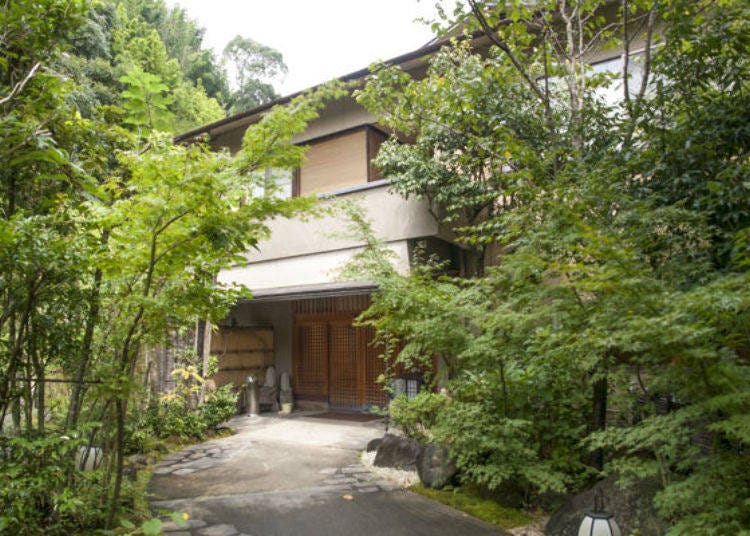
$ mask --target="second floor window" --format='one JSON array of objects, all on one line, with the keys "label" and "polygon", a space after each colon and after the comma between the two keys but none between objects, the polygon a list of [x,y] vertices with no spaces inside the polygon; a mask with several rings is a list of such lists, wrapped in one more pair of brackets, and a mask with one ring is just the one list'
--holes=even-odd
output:
[{"label": "second floor window", "polygon": [[302,195],[307,195],[332,192],[383,178],[371,162],[377,154],[378,149],[387,136],[377,128],[372,126],[364,126],[307,142],[308,148],[301,169],[297,170],[295,193]]}]

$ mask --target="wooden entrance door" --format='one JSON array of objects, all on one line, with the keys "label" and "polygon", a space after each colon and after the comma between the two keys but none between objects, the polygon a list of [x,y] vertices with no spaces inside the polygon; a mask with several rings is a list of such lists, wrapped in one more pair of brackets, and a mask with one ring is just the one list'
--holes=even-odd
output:
[{"label": "wooden entrance door", "polygon": [[343,320],[330,320],[328,324],[329,342],[329,405],[336,408],[350,408],[360,405],[360,385],[362,384],[360,371],[361,357],[359,336],[359,330],[352,326],[352,318]]},{"label": "wooden entrance door", "polygon": [[328,323],[324,320],[307,319],[295,322],[294,366],[293,377],[295,395],[310,400],[326,401],[328,396]]},{"label": "wooden entrance door", "polygon": [[294,367],[294,383],[295,395],[303,399],[328,402],[332,408],[358,408],[368,403],[366,382],[367,378],[366,332],[361,328],[353,326],[354,316],[349,314],[343,315],[310,314],[296,316],[295,323]]}]

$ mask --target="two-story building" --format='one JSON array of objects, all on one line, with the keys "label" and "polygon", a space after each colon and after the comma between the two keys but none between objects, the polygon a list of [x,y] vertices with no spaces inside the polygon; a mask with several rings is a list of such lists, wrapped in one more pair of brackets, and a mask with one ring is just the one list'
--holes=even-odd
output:
[{"label": "two-story building", "polygon": [[[383,385],[375,380],[385,371],[380,349],[372,344],[374,334],[353,324],[354,318],[368,306],[374,286],[371,281],[341,280],[339,271],[365,244],[342,236],[350,222],[331,216],[318,219],[281,219],[271,222],[271,238],[258,245],[258,251],[248,252],[245,262],[219,274],[220,281],[242,283],[253,290],[253,298],[238,303],[218,332],[212,333],[211,353],[219,356],[220,371],[215,378],[217,385],[243,385],[247,377],[273,364],[277,372],[291,375],[296,404],[363,410],[386,404]],[[321,113],[293,142],[309,147],[300,170],[275,178],[285,196],[318,195],[324,204],[336,198],[355,198],[379,238],[393,251],[397,271],[408,273],[415,245],[460,267],[467,260],[461,248],[452,241],[449,230],[440,226],[432,214],[426,200],[406,199],[389,191],[389,182],[371,163],[388,134],[351,96],[329,103]],[[245,131],[273,106],[290,101],[292,95],[180,135],[176,140],[188,144],[192,139],[208,137],[213,147],[238,151]],[[445,44],[445,40],[437,40],[417,50],[387,61],[418,77],[426,71],[427,58]],[[622,57],[609,51],[596,50],[590,59],[594,72],[619,72],[622,68]],[[406,372],[398,385],[412,395],[419,388],[419,375]],[[369,72],[365,69],[341,77],[342,81],[363,80]],[[472,40],[476,50],[489,47],[490,41],[481,35]],[[616,98],[620,88],[609,88],[606,98]],[[634,79],[641,78],[635,61],[630,68]]]},{"label": "two-story building", "polygon": [[[349,223],[333,216],[315,219],[278,219],[271,222],[271,238],[258,245],[258,251],[248,252],[245,262],[219,274],[221,282],[246,284],[254,296],[237,304],[218,332],[212,332],[211,353],[219,357],[219,371],[214,379],[217,385],[243,385],[247,376],[274,364],[277,374],[287,372],[290,376],[297,405],[355,409],[365,409],[386,404],[383,385],[375,380],[385,371],[380,349],[372,345],[373,334],[365,328],[352,325],[356,316],[367,307],[374,287],[370,281],[340,279],[340,270],[365,244],[342,236]],[[302,168],[278,179],[283,195],[318,195],[324,204],[336,198],[354,198],[375,231],[393,252],[398,272],[408,273],[412,251],[419,242],[429,251],[450,260],[460,255],[460,250],[451,242],[449,233],[439,225],[429,211],[426,200],[405,199],[389,190],[389,181],[371,164],[381,144],[388,136],[371,115],[350,96],[330,103],[294,142],[308,147]],[[288,97],[198,128],[177,138],[182,142],[207,135],[213,147],[238,151],[245,130],[273,105],[287,103]],[[439,48],[438,42],[388,61],[412,73],[424,72],[427,56]],[[419,381],[418,376],[405,374],[399,385],[415,394]],[[363,70],[342,77],[343,81],[363,79],[369,71]]]}]

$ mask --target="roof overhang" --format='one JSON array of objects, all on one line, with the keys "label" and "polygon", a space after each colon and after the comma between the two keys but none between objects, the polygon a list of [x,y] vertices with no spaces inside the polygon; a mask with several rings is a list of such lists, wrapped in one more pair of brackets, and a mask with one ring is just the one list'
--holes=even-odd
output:
[{"label": "roof overhang", "polygon": [[239,304],[247,303],[277,301],[289,301],[294,300],[357,295],[368,294],[377,289],[377,284],[367,281],[359,282],[339,282],[292,286],[258,290],[253,292],[253,297],[240,299]]},{"label": "roof overhang", "polygon": [[[285,105],[298,96],[322,86],[323,83],[310,88],[284,96],[254,108],[238,113],[178,135],[174,137],[174,143],[189,143],[207,136],[213,136],[232,129],[248,125],[258,121],[268,110],[277,105]],[[444,37],[433,41],[415,50],[384,61],[382,65],[393,66],[398,66],[406,70],[414,69],[425,64],[428,56],[438,51],[443,47],[450,43],[450,38]],[[338,78],[342,82],[352,82],[361,81],[372,72],[369,67],[349,73]],[[482,35],[476,34],[469,38],[475,43],[481,43]],[[454,38],[461,40],[467,36],[458,35]]]}]

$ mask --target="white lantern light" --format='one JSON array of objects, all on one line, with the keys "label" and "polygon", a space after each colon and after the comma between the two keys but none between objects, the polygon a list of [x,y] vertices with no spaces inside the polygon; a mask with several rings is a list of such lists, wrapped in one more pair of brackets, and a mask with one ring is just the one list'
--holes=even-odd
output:
[{"label": "white lantern light", "polygon": [[618,525],[613,518],[612,514],[605,512],[588,512],[584,518],[581,524],[578,532],[578,536],[621,536],[621,532]]},{"label": "white lantern light", "polygon": [[578,536],[621,536],[621,530],[613,518],[613,514],[609,513],[604,510],[604,495],[600,487],[596,487],[594,494],[594,511],[587,513],[579,527]]}]

